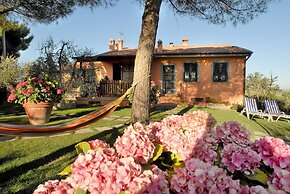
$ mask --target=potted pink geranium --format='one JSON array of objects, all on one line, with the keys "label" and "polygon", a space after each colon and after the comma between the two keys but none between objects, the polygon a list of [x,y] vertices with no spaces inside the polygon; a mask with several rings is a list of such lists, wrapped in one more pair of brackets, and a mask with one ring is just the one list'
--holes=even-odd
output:
[{"label": "potted pink geranium", "polygon": [[8,102],[22,104],[25,109],[27,115],[31,124],[34,125],[40,125],[48,122],[49,120],[53,105],[61,100],[64,93],[63,89],[61,89],[57,81],[50,78],[47,75],[42,78],[36,77],[30,78],[17,84],[15,88],[10,91],[10,94],[7,100]]}]

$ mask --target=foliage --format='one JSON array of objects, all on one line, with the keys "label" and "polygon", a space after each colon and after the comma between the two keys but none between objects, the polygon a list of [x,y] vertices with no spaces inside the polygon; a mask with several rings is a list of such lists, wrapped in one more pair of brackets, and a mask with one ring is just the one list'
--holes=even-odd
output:
[{"label": "foliage", "polygon": [[79,49],[72,41],[64,41],[64,40],[57,42],[50,36],[42,45],[40,49],[40,54],[36,61],[32,64],[33,68],[38,70],[32,73],[35,73],[41,75],[47,74],[51,77],[59,81],[60,85],[67,91],[71,89],[70,84],[61,79],[68,70],[73,70],[76,68],[71,68],[72,64],[74,64],[74,57],[79,56],[88,55],[93,52],[87,48],[83,49]]},{"label": "foliage", "polygon": [[279,106],[284,112],[289,113],[290,105],[290,94],[284,91],[281,91],[278,84],[276,84],[278,77],[271,74],[269,78],[260,73],[256,72],[252,74],[248,74],[246,81],[246,95],[252,97],[256,98],[258,103],[259,107],[264,107],[263,103],[265,99],[269,99],[276,100]]},{"label": "foliage", "polygon": [[82,144],[86,146],[78,146],[78,149],[84,148],[71,166],[71,175],[65,179],[61,180],[48,181],[38,186],[34,193],[62,191],[71,192],[81,190],[85,193],[89,192],[100,193],[105,191],[109,193],[168,193],[172,192],[185,193],[289,193],[290,163],[290,146],[280,139],[271,137],[264,137],[252,143],[249,131],[236,122],[228,122],[215,126],[215,120],[209,113],[198,111],[180,116],[171,116],[164,119],[160,122],[156,122],[146,126],[137,123],[128,127],[122,136],[118,137],[113,147],[99,140]]},{"label": "foliage", "polygon": [[3,87],[11,88],[16,85],[16,84],[22,76],[22,73],[20,65],[18,63],[18,58],[11,56],[9,56],[5,58],[1,57],[0,66],[0,86]]},{"label": "foliage", "polygon": [[30,78],[17,84],[15,89],[12,89],[8,98],[7,101],[22,104],[28,102],[34,103],[41,102],[59,102],[61,99],[64,92],[63,91],[59,86],[58,82],[52,79],[47,76],[43,77],[45,78],[40,78],[36,77]]},{"label": "foliage", "polygon": [[[20,55],[19,51],[24,50],[26,50],[28,47],[33,38],[33,36],[28,36],[30,32],[29,28],[24,24],[21,24],[15,23],[18,27],[13,29],[7,30],[5,32],[6,41],[6,45],[7,55],[12,55],[17,57],[21,56]],[[0,45],[0,51],[2,54],[3,46],[3,45]],[[0,39],[2,41],[3,36]]]},{"label": "foliage", "polygon": [[33,0],[22,1],[18,0],[2,0],[0,4],[0,15],[5,14],[10,16],[10,17],[26,19],[30,21],[34,21],[44,23],[49,23],[61,18],[65,17],[70,14],[74,11],[76,7],[83,6],[91,6],[89,7],[98,6],[107,6],[112,4],[112,0],[73,0],[64,0],[60,1],[50,0],[43,1]]},{"label": "foliage", "polygon": [[277,80],[278,77],[276,76],[271,75],[270,77],[267,77],[260,73],[258,72],[254,72],[256,73],[250,74],[248,75],[246,79],[246,95],[248,96],[255,97],[258,99],[266,99],[268,98],[273,99],[273,98],[280,89],[279,90],[279,85],[276,84]]},{"label": "foliage", "polygon": [[206,97],[206,102],[209,103],[219,103],[219,102],[216,98],[212,97]]}]

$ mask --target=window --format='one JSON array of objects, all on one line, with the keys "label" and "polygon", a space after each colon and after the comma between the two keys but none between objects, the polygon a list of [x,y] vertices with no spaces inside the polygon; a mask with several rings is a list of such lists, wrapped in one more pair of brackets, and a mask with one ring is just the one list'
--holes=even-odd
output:
[{"label": "window", "polygon": [[228,63],[224,62],[217,62],[213,64],[213,82],[227,82],[228,80]]},{"label": "window", "polygon": [[163,71],[162,69],[163,73],[163,93],[166,94],[171,94],[175,93],[175,65],[163,65]]},{"label": "window", "polygon": [[183,78],[184,82],[197,82],[198,78],[198,74],[197,76],[198,70],[198,64],[196,63],[184,63],[184,73]]}]

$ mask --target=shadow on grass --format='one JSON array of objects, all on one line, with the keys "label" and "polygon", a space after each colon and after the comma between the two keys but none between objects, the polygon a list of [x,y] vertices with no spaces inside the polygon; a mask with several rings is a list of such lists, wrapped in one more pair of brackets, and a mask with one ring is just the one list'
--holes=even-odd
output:
[{"label": "shadow on grass", "polygon": [[179,115],[183,115],[183,114],[188,112],[188,111],[195,106],[192,105],[190,105],[186,107],[181,110],[176,114]]},{"label": "shadow on grass", "polygon": [[88,114],[93,112],[95,111],[82,111],[84,112],[80,112],[71,114],[60,114],[56,113],[52,114],[50,118],[50,122],[58,121],[68,119],[77,118]]},{"label": "shadow on grass", "polygon": [[21,115],[25,114],[25,113],[24,109],[22,105],[9,103],[5,103],[1,105],[0,106],[0,115],[11,116]]},{"label": "shadow on grass", "polygon": [[164,112],[169,111],[175,108],[176,108],[177,105],[175,104],[159,104],[155,106],[150,110],[150,113],[151,121],[155,121],[162,120],[166,115],[163,114]]},{"label": "shadow on grass", "polygon": [[[6,156],[2,158],[0,158],[0,165],[2,165],[9,161],[16,159],[23,156],[23,155],[22,153],[17,151],[18,152],[10,152],[9,155]],[[1,179],[2,181],[2,178],[0,174]]]},{"label": "shadow on grass", "polygon": [[[6,182],[12,179],[16,179],[23,174],[27,173],[30,170],[35,169],[39,167],[49,163],[66,154],[69,152],[73,152],[75,150],[75,146],[78,142],[75,143],[66,147],[64,147],[50,154],[38,159],[21,165],[5,172],[1,173],[0,174],[1,180],[0,178],[0,183],[5,185],[5,181]],[[127,126],[128,125],[122,125],[122,126],[105,131],[103,131],[95,135],[81,141],[87,141],[97,139],[103,140],[111,144],[113,144],[114,141],[115,143],[116,138],[122,134],[119,130],[120,130]]]}]

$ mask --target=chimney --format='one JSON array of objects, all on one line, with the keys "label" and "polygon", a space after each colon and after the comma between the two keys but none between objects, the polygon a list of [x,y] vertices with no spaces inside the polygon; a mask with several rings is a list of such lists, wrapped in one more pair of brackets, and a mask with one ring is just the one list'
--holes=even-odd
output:
[{"label": "chimney", "polygon": [[174,46],[173,42],[170,42],[169,45],[170,47],[174,47]]},{"label": "chimney", "polygon": [[184,37],[182,40],[182,46],[188,46],[188,40],[189,42],[188,38]]},{"label": "chimney", "polygon": [[112,51],[116,50],[115,41],[112,37],[109,41],[109,50]]},{"label": "chimney", "polygon": [[117,42],[117,50],[122,50],[123,48],[123,41],[120,37]]},{"label": "chimney", "polygon": [[163,44],[162,40],[160,38],[157,43],[157,50],[160,51],[162,50]]}]

